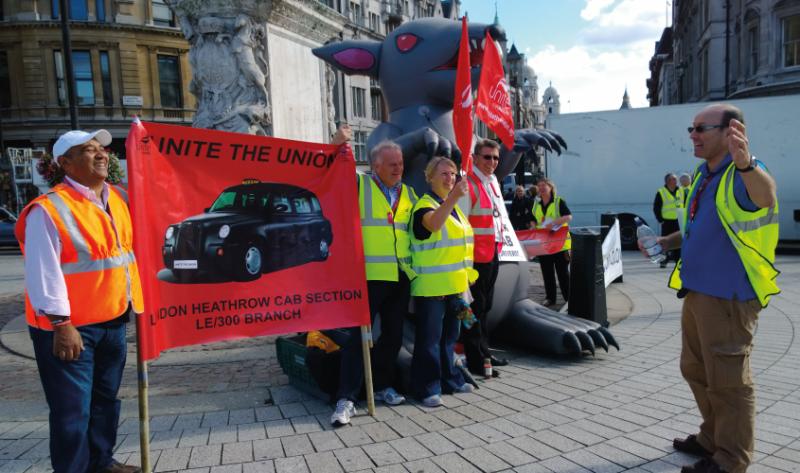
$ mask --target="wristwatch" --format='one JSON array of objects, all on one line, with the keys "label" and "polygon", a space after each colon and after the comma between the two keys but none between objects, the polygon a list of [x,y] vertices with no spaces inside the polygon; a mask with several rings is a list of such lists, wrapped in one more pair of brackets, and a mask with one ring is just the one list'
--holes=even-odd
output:
[{"label": "wristwatch", "polygon": [[748,167],[743,168],[739,168],[737,165],[736,168],[740,173],[744,173],[749,172],[755,169],[756,167],[756,162],[755,158],[751,156],[750,162]]}]

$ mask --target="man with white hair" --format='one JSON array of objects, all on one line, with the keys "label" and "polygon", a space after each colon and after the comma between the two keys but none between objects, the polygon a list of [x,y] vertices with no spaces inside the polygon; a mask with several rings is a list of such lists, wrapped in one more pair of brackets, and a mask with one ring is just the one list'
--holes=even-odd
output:
[{"label": "man with white hair", "polygon": [[33,200],[22,212],[14,230],[24,256],[26,297],[25,311],[41,381],[50,412],[50,446],[51,462],[55,472],[81,472],[128,473],[142,471],[137,467],[121,464],[113,459],[121,403],[117,398],[127,354],[125,326],[131,314],[143,312],[143,300],[137,265],[133,253],[132,222],[124,192],[107,184],[109,155],[104,148],[113,139],[107,130],[89,132],[74,130],[61,135],[53,147],[53,158],[65,172],[65,181]]}]

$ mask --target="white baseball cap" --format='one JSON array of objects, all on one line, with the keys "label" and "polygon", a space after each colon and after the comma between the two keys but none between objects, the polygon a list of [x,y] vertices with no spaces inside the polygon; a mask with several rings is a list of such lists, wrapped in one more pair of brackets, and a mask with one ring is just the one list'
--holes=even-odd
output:
[{"label": "white baseball cap", "polygon": [[56,164],[58,158],[66,153],[71,148],[75,146],[81,145],[95,138],[102,146],[108,146],[112,140],[111,134],[106,129],[101,129],[92,132],[88,132],[80,130],[75,130],[69,131],[61,135],[53,146],[53,157]]}]

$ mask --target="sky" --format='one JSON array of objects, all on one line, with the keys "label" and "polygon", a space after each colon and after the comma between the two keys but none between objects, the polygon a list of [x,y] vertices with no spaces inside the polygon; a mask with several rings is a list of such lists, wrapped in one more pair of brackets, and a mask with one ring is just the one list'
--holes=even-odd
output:
[{"label": "sky", "polygon": [[505,28],[510,48],[512,41],[525,56],[538,77],[539,98],[551,82],[559,93],[562,113],[619,109],[626,86],[633,107],[648,107],[646,81],[649,76],[648,64],[663,30],[672,20],[668,16],[667,0],[496,0],[461,0],[461,14],[467,13],[470,22],[493,23],[496,3],[500,24]]}]

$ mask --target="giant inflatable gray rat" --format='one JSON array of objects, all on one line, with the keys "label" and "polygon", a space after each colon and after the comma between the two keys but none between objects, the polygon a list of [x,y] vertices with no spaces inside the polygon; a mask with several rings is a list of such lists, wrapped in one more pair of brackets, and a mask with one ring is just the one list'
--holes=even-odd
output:
[{"label": "giant inflatable gray rat", "polygon": [[[461,29],[461,22],[440,18],[426,18],[406,22],[387,35],[383,41],[363,40],[336,41],[313,50],[314,54],[348,75],[366,75],[379,82],[388,110],[388,120],[382,123],[370,134],[367,144],[368,150],[387,138],[394,141],[404,150],[404,182],[413,187],[419,196],[429,189],[424,178],[425,165],[435,155],[447,155],[460,162],[461,152],[456,145],[452,118],[457,58]],[[609,345],[618,346],[612,335],[596,323],[561,314],[543,307],[526,298],[529,285],[529,262],[502,262],[495,289],[492,309],[487,318],[488,329],[493,337],[504,339],[524,348],[560,354],[595,350],[598,345],[607,350]],[[500,162],[495,173],[500,181],[513,170],[523,153],[539,146],[560,154],[566,143],[556,132],[538,129],[525,129],[515,131],[515,144],[502,146]],[[471,71],[473,90],[477,90],[483,53],[487,46],[485,38],[487,31],[495,40],[504,34],[500,26],[469,23]]]}]

